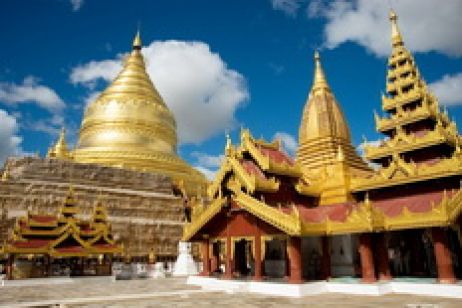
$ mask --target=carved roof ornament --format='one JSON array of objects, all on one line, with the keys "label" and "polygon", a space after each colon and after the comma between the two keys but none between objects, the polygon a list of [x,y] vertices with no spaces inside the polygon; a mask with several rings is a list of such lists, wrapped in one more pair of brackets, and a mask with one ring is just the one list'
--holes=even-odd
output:
[{"label": "carved roof ornament", "polygon": [[226,156],[232,156],[234,152],[234,147],[233,147],[231,138],[228,132],[226,132],[225,137],[226,138],[225,153]]}]

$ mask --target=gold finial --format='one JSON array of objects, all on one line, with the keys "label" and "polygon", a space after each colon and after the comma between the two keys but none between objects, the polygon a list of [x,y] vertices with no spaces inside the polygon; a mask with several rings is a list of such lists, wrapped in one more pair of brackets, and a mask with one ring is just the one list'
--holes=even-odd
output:
[{"label": "gold finial", "polygon": [[314,80],[313,83],[312,90],[323,88],[328,88],[327,80],[326,79],[321,63],[319,52],[316,50],[314,54],[315,66]]},{"label": "gold finial", "polygon": [[138,29],[135,37],[133,41],[133,42],[132,46],[134,50],[141,50],[142,46],[142,43],[140,34],[140,30]]},{"label": "gold finial", "polygon": [[401,34],[397,23],[398,17],[394,10],[391,9],[389,14],[389,18],[391,23],[392,28],[391,35],[392,40],[392,44],[393,48],[395,46],[403,45],[403,42]]}]

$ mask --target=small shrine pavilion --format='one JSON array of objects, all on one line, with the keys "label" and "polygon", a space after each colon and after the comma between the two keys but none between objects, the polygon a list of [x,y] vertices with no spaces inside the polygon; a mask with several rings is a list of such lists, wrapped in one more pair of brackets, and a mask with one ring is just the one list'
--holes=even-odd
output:
[{"label": "small shrine pavilion", "polygon": [[95,206],[90,220],[86,221],[78,218],[80,209],[77,204],[72,187],[70,187],[68,194],[57,215],[45,215],[28,213],[26,217],[21,217],[17,219],[9,241],[3,246],[3,252],[7,257],[6,271],[8,279],[17,279],[21,278],[72,275],[76,276],[89,275],[110,275],[112,256],[123,252],[123,248],[114,241],[111,232],[111,228],[107,215],[106,208],[98,201]]}]

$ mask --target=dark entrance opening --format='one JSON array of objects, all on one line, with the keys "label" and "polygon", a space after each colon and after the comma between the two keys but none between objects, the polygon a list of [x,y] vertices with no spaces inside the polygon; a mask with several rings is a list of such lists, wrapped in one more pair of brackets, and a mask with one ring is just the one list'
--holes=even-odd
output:
[{"label": "dark entrance opening", "polygon": [[243,239],[235,242],[234,252],[235,272],[238,276],[247,276],[251,274],[251,262],[250,257],[251,253],[250,250],[251,246],[249,241]]}]

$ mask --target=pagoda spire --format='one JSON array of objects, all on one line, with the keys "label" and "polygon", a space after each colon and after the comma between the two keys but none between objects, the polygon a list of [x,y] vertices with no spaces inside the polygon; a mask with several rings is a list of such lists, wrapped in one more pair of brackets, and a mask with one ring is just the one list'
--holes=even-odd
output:
[{"label": "pagoda spire", "polygon": [[403,39],[397,23],[398,17],[394,10],[392,9],[391,8],[389,15],[389,19],[391,23],[391,35],[392,45],[393,47],[400,46],[404,45]]},{"label": "pagoda spire", "polygon": [[313,83],[312,87],[312,91],[314,91],[320,89],[329,89],[329,86],[322,67],[320,56],[319,52],[316,50],[314,54],[315,67]]}]

